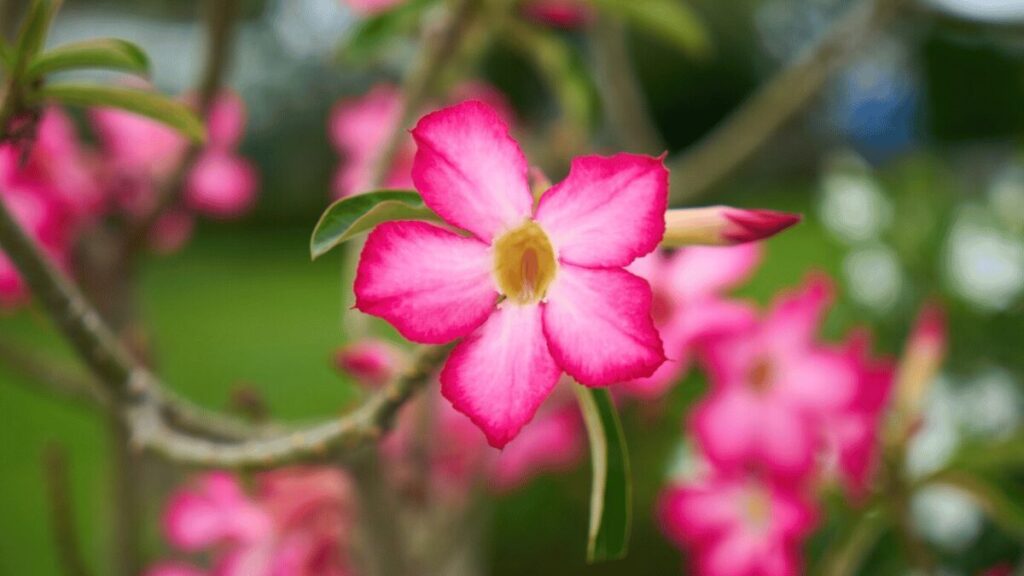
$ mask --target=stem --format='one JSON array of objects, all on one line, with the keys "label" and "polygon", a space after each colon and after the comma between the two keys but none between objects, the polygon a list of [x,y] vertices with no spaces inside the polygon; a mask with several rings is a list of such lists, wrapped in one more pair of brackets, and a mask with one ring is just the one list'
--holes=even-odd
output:
[{"label": "stem", "polygon": [[669,164],[673,175],[671,200],[676,203],[695,199],[726,177],[762,146],[791,117],[805,108],[807,104],[823,87],[827,79],[879,30],[891,22],[909,0],[863,0],[834,23],[824,37],[775,76],[702,140]]},{"label": "stem", "polygon": [[651,116],[631,61],[624,23],[619,20],[597,15],[588,32],[589,40],[593,50],[598,85],[612,129],[627,149],[638,153],[657,154],[666,148]]},{"label": "stem", "polygon": [[141,572],[142,565],[140,540],[143,523],[142,505],[138,488],[141,480],[140,455],[132,452],[130,442],[131,432],[123,420],[111,414],[107,417],[108,429],[108,445],[111,452],[109,460],[111,482],[108,495],[111,512],[111,545],[114,573],[123,576],[133,576]]},{"label": "stem", "polygon": [[405,554],[405,539],[393,494],[389,491],[375,452],[369,452],[351,468],[359,496],[360,512],[360,526],[363,531],[363,548],[366,555],[364,559],[368,565],[363,567],[370,576],[406,576],[410,574],[410,564]]},{"label": "stem", "polygon": [[65,450],[57,445],[51,445],[46,449],[43,462],[49,505],[51,524],[60,567],[64,576],[88,576],[90,572],[83,558],[76,534],[74,506],[68,474],[67,456]]}]

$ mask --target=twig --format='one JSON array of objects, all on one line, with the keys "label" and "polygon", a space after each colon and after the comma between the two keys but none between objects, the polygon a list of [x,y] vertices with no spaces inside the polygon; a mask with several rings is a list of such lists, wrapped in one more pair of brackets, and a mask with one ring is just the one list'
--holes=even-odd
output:
[{"label": "twig", "polygon": [[76,535],[74,508],[68,474],[67,455],[59,445],[50,445],[44,454],[44,476],[47,488],[51,523],[60,566],[65,576],[88,576],[90,572],[83,558]]},{"label": "twig", "polygon": [[393,492],[389,490],[376,453],[367,453],[350,467],[358,492],[360,507],[360,522],[364,545],[360,548],[365,551],[364,566],[365,573],[374,576],[409,576],[411,566],[406,554],[406,532],[402,528]]},{"label": "twig", "polygon": [[39,385],[43,386],[50,395],[91,407],[98,406],[109,409],[112,405],[104,389],[93,379],[78,372],[58,366],[56,360],[42,355],[26,347],[10,342],[5,339],[0,339],[0,365],[15,372],[32,382],[31,391],[39,391]]},{"label": "twig", "polygon": [[700,142],[669,163],[673,175],[671,200],[675,203],[690,201],[704,193],[735,169],[766,142],[787,120],[804,108],[808,101],[820,91],[827,79],[879,30],[888,24],[909,0],[863,0],[834,23],[832,27],[821,39],[768,82]]},{"label": "twig", "polygon": [[665,145],[652,119],[633,67],[626,40],[625,25],[619,20],[597,15],[587,32],[593,50],[598,85],[612,130],[626,148],[633,152],[653,154],[659,154],[665,149]]}]

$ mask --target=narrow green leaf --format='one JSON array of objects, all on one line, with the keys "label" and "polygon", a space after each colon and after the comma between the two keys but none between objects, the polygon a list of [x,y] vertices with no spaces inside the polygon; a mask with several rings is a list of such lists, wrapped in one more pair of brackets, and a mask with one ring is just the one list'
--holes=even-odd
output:
[{"label": "narrow green leaf", "polygon": [[597,8],[610,15],[622,18],[641,31],[649,33],[676,47],[685,54],[697,58],[708,57],[713,47],[706,26],[700,17],[688,4],[681,0],[590,0]]},{"label": "narrow green leaf", "polygon": [[830,541],[829,546],[813,573],[822,576],[853,576],[859,573],[865,559],[875,547],[888,525],[889,520],[882,505],[875,505],[862,510],[852,525],[843,526],[842,531],[837,538]]},{"label": "narrow green leaf", "polygon": [[332,204],[322,215],[313,232],[310,245],[311,256],[315,260],[335,247],[360,234],[368,231],[384,222],[400,220],[417,220],[440,221],[439,217],[425,205],[421,197],[415,191],[395,190],[381,190],[344,198]]},{"label": "narrow green leaf", "polygon": [[378,53],[382,48],[391,45],[395,37],[412,31],[419,22],[424,11],[432,5],[437,3],[437,0],[410,0],[388,10],[363,19],[357,23],[347,40],[342,46],[340,56],[346,60],[358,62],[367,60]]},{"label": "narrow green leaf", "polygon": [[46,101],[55,101],[65,105],[87,107],[110,107],[117,108],[145,116],[174,128],[195,142],[202,142],[205,138],[205,129],[202,123],[191,109],[183,104],[158,93],[130,88],[99,85],[66,83],[45,85],[30,96],[36,104]]},{"label": "narrow green leaf", "polygon": [[27,73],[28,78],[36,78],[62,71],[87,68],[94,68],[124,71],[142,75],[149,74],[149,60],[145,53],[137,46],[127,41],[106,38],[70,43],[40,54],[30,63]]},{"label": "narrow green leaf", "polygon": [[610,395],[607,390],[575,386],[577,397],[589,437],[592,464],[592,479],[587,559],[591,563],[622,558],[627,552],[631,528],[632,504],[632,491],[628,453],[622,428]]},{"label": "narrow green leaf", "polygon": [[934,482],[956,487],[968,494],[986,513],[993,522],[1007,532],[1017,538],[1024,539],[1024,491],[1011,487],[1009,482],[999,483],[993,475],[970,472],[965,470],[948,470],[933,477]]},{"label": "narrow green leaf", "polygon": [[49,28],[60,6],[60,0],[33,0],[30,4],[26,15],[18,34],[17,51],[17,57],[26,63],[31,61],[41,50],[45,42]]}]

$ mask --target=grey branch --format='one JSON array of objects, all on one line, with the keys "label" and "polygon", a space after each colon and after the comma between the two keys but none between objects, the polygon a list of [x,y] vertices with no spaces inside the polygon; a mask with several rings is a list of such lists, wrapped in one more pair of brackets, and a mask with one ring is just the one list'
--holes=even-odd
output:
[{"label": "grey branch", "polygon": [[822,38],[776,75],[702,140],[668,164],[672,172],[672,199],[674,203],[692,200],[705,192],[733,171],[764,144],[789,119],[801,110],[823,87],[827,79],[879,30],[890,22],[909,0],[863,0],[838,20]]}]

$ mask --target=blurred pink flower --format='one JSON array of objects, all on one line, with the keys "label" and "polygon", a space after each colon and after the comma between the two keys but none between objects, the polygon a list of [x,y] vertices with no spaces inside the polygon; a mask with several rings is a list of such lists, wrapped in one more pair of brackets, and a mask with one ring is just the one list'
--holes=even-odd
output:
[{"label": "blurred pink flower", "polygon": [[335,354],[334,359],[336,368],[355,379],[363,386],[369,388],[377,388],[385,384],[394,378],[404,366],[406,362],[405,354],[394,345],[386,341],[373,339],[367,339],[342,346]]},{"label": "blurred pink flower", "polygon": [[656,252],[635,261],[627,269],[649,281],[653,292],[652,316],[659,331],[669,359],[649,377],[631,381],[623,385],[622,391],[632,396],[650,398],[660,396],[685,375],[695,348],[703,338],[716,334],[722,334],[749,326],[753,323],[756,313],[751,306],[722,297],[721,293],[747,279],[760,261],[760,247],[754,243],[729,248],[703,247],[685,248],[671,254]]},{"label": "blurred pink flower", "polygon": [[525,14],[535,20],[561,28],[575,28],[583,25],[591,18],[592,13],[588,6],[580,0],[528,0],[523,9]]},{"label": "blurred pink flower", "polygon": [[[401,119],[401,94],[397,87],[386,84],[379,84],[362,97],[340,102],[334,107],[330,117],[329,130],[331,141],[343,158],[334,178],[334,197],[340,198],[367,191],[371,184],[370,179],[381,150]],[[383,186],[387,188],[409,188],[413,186],[411,176],[412,157],[415,151],[411,138],[403,138],[396,153],[392,166],[388,169]]]},{"label": "blurred pink flower", "polygon": [[[400,120],[401,108],[401,94],[398,88],[389,84],[378,84],[363,96],[338,102],[332,111],[328,127],[331,141],[342,158],[333,181],[333,194],[336,199],[368,191],[373,171],[384,146]],[[487,84],[470,80],[453,89],[454,100],[479,100],[491,106],[502,119],[511,124],[515,114],[502,93]],[[385,175],[383,188],[403,189],[414,188],[411,173],[415,147],[412,138],[403,137],[392,163]]]},{"label": "blurred pink flower", "polygon": [[655,249],[662,238],[669,176],[661,158],[624,154],[575,158],[567,178],[546,192],[536,207],[528,181],[528,165],[517,142],[509,136],[507,124],[487,105],[473,100],[424,116],[412,133],[418,145],[412,177],[425,202],[451,226],[471,233],[466,237],[425,222],[388,222],[371,231],[360,259],[355,284],[356,308],[389,321],[407,339],[423,343],[442,343],[460,339],[441,372],[442,394],[484,431],[491,446],[503,447],[531,420],[564,371],[586,386],[602,386],[651,375],[665,359],[661,341],[650,317],[651,286],[623,268]]},{"label": "blurred pink flower", "polygon": [[364,15],[371,15],[385,11],[406,1],[407,0],[342,0],[343,3],[347,3],[353,10]]},{"label": "blurred pink flower", "polygon": [[[504,492],[519,488],[540,474],[568,470],[581,460],[585,447],[583,423],[571,395],[563,385],[542,407],[534,420],[525,426],[520,434],[500,451],[488,446],[486,438],[467,416],[457,411],[438,394],[428,394],[402,411],[395,429],[380,445],[394,480],[406,490],[416,490],[413,485],[417,453],[417,438],[426,438],[425,446],[429,456],[431,494],[455,501],[464,499],[477,482],[486,481],[495,491]],[[423,414],[423,402],[434,402],[432,415]],[[427,437],[420,428],[431,420],[431,428]]]},{"label": "blurred pink flower", "polygon": [[690,552],[694,572],[703,576],[795,576],[802,572],[801,548],[803,541],[813,529],[818,515],[813,503],[807,500],[790,485],[771,483],[757,476],[739,475],[723,475],[712,473],[710,477],[687,484],[671,486],[663,492],[659,505],[659,516],[664,533],[674,542]]},{"label": "blurred pink flower", "polygon": [[185,201],[188,207],[198,213],[220,219],[227,219],[237,217],[250,209],[254,202],[258,178],[255,170],[247,160],[232,153],[217,149],[212,149],[204,152],[197,160],[187,177]]},{"label": "blurred pink flower", "polygon": [[214,576],[344,576],[350,574],[347,548],[355,513],[352,488],[347,477],[339,470],[327,468],[290,468],[263,473],[257,477],[254,497],[247,496],[234,478],[226,473],[217,472],[201,477],[194,488],[181,490],[171,498],[164,520],[165,529],[172,544],[186,551],[210,549],[214,552]]},{"label": "blurred pink flower", "polygon": [[[107,186],[118,206],[130,217],[145,215],[155,208],[159,188],[165,185],[184,160],[188,144],[185,138],[171,128],[142,116],[121,110],[100,108],[91,112],[92,121],[103,147],[106,170]],[[185,181],[185,197],[187,206],[195,212],[220,219],[236,217],[251,208],[259,178],[250,162],[236,154],[235,149],[244,130],[245,116],[244,102],[235,93],[224,91],[212,104],[208,119],[208,141]]]},{"label": "blurred pink flower", "polygon": [[150,247],[158,253],[167,254],[176,252],[182,248],[191,237],[195,226],[195,218],[188,210],[176,209],[167,211],[156,220],[150,233],[149,242]]},{"label": "blurred pink flower", "polygon": [[811,471],[823,441],[822,427],[825,419],[833,417],[850,404],[857,390],[857,373],[847,357],[837,350],[828,349],[814,340],[823,315],[831,301],[831,285],[825,278],[816,277],[807,281],[797,293],[783,295],[764,318],[738,333],[709,340],[706,354],[712,391],[696,409],[693,415],[694,429],[704,451],[713,463],[729,472],[755,468],[789,478],[802,477]]},{"label": "blurred pink flower", "polygon": [[831,465],[850,494],[856,498],[866,494],[880,457],[883,417],[891,395],[895,368],[893,361],[886,359],[878,360],[870,358],[870,337],[867,332],[859,331],[850,337],[843,350],[849,364],[856,372],[856,391],[847,407],[829,419],[824,429],[827,446],[826,461]]}]

